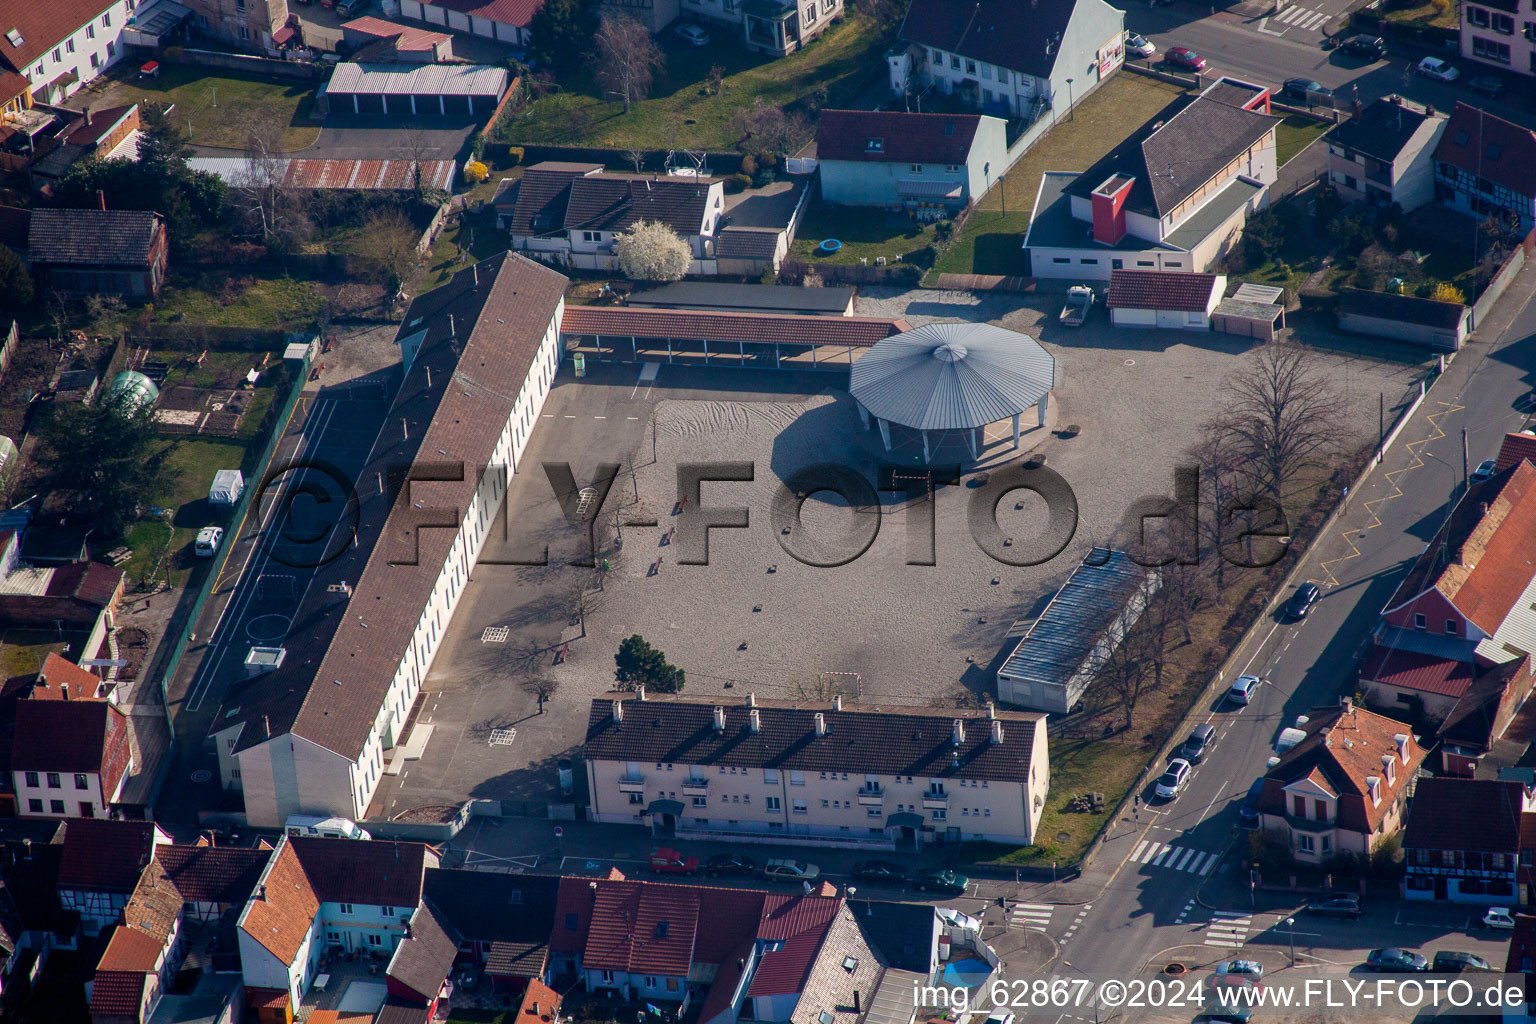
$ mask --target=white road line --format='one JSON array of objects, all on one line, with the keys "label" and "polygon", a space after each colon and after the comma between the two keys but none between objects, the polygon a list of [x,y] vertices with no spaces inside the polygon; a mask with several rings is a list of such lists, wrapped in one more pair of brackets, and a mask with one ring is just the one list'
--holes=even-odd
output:
[{"label": "white road line", "polygon": [[1264,34],[1268,34],[1274,36],[1284,36],[1285,30],[1276,31],[1267,27],[1268,17],[1260,18],[1257,28],[1257,31]]},{"label": "white road line", "polygon": [[1217,910],[1213,912],[1213,916],[1219,919],[1226,919],[1234,923],[1241,923],[1246,924],[1251,922],[1251,914],[1247,914],[1240,912],[1234,912]]},{"label": "white road line", "polygon": [[1149,844],[1145,854],[1139,858],[1137,862],[1145,864],[1150,862],[1152,857],[1154,857],[1162,845],[1154,841]]},{"label": "white road line", "polygon": [[1139,862],[1144,848],[1148,845],[1148,841],[1143,839],[1136,847],[1133,851],[1130,858],[1133,861]]},{"label": "white road line", "polygon": [[1326,13],[1320,12],[1315,12],[1313,16],[1307,19],[1306,23],[1302,26],[1304,30],[1311,31],[1319,29],[1322,25],[1328,21],[1330,16]]},{"label": "white road line", "polygon": [[1209,875],[1219,861],[1219,855],[1214,853],[1209,855],[1209,859],[1202,869],[1198,873],[1203,876]]},{"label": "white road line", "polygon": [[1160,866],[1165,858],[1174,850],[1171,846],[1165,846],[1154,859],[1149,862],[1154,866]]},{"label": "white road line", "polygon": [[1196,856],[1200,852],[1190,847],[1185,853],[1184,856],[1179,859],[1177,864],[1171,866],[1180,871],[1184,870],[1191,858]]},{"label": "white road line", "polygon": [[1293,6],[1288,8],[1281,14],[1277,16],[1277,20],[1286,24],[1295,24],[1299,18],[1311,13],[1309,10]]}]

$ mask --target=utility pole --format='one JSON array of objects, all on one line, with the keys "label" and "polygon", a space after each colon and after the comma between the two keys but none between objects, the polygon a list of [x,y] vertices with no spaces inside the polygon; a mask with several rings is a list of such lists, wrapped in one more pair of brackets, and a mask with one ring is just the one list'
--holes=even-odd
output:
[{"label": "utility pole", "polygon": [[1384,446],[1384,392],[1379,392],[1379,429],[1378,456],[1383,454],[1382,450]]},{"label": "utility pole", "polygon": [[1462,439],[1463,491],[1467,487],[1468,475],[1468,456],[1467,431],[1465,427],[1461,430]]}]

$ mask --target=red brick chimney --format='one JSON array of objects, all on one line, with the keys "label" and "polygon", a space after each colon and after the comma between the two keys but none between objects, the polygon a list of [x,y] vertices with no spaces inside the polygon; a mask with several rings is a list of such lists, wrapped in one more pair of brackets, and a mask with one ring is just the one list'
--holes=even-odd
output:
[{"label": "red brick chimney", "polygon": [[105,212],[107,208],[104,190],[97,189],[97,194],[99,209]]},{"label": "red brick chimney", "polygon": [[1106,245],[1116,245],[1127,232],[1124,207],[1135,179],[1128,175],[1116,173],[1095,189],[1091,194],[1093,234],[1095,240]]}]

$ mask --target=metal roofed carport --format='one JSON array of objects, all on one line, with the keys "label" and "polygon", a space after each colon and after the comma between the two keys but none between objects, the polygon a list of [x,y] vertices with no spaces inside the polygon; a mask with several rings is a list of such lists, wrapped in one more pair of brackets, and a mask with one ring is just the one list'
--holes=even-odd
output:
[{"label": "metal roofed carport", "polygon": [[[407,104],[411,114],[450,114],[490,112],[507,88],[508,74],[503,68],[475,65],[447,65],[437,64],[416,66],[343,62],[337,66],[324,91],[334,112],[338,101],[350,96],[353,113],[405,113]],[[372,98],[379,99],[381,109],[373,109]],[[398,104],[393,111],[390,106],[392,99]],[[367,111],[362,101],[368,98]]]},{"label": "metal roofed carport", "polygon": [[999,701],[1053,713],[1067,713],[1076,705],[1111,652],[1139,618],[1161,581],[1160,575],[1133,562],[1125,552],[1094,548],[1064,583],[997,672]]},{"label": "metal roofed carport", "polygon": [[1012,419],[1014,449],[1019,447],[1021,413],[1034,405],[1040,425],[1045,423],[1049,392],[1057,384],[1055,359],[1031,336],[985,323],[932,323],[878,342],[851,367],[849,389],[865,426],[875,416],[886,451],[891,451],[890,423],[895,423],[921,432],[925,462],[931,459],[929,437],[931,431],[965,431],[973,459],[980,457],[975,431],[999,420]]},{"label": "metal roofed carport", "polygon": [[911,1024],[914,1017],[913,994],[917,986],[928,983],[927,975],[887,967],[870,999],[870,1004],[865,1019],[866,1024]]}]

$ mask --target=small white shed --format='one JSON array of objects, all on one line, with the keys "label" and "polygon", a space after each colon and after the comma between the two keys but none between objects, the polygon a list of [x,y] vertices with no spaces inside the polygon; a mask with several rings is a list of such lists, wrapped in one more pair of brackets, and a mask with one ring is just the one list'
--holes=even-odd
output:
[{"label": "small white shed", "polygon": [[1106,304],[1110,310],[1114,326],[1210,330],[1211,314],[1222,298],[1227,280],[1224,275],[1150,270],[1117,270],[1112,271]]},{"label": "small white shed", "polygon": [[238,502],[244,490],[244,480],[240,470],[226,469],[217,471],[210,489],[208,499],[211,506],[232,506]]}]

